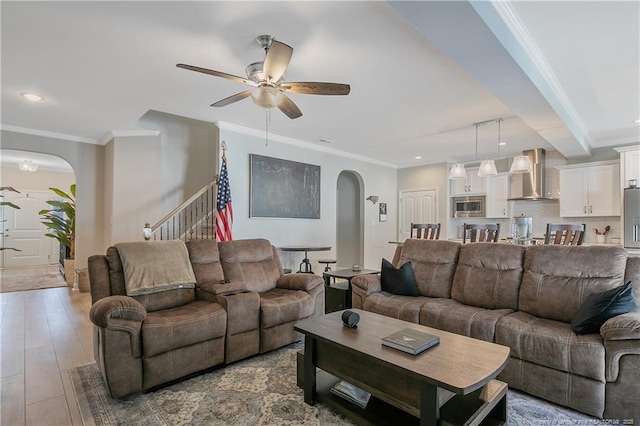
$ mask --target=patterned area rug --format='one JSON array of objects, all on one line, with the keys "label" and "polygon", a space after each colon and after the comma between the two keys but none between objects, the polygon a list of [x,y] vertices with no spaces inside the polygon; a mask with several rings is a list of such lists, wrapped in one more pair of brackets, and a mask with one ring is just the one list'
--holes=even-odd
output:
[{"label": "patterned area rug", "polygon": [[5,269],[0,269],[0,292],[6,292],[23,291],[59,287],[66,287],[67,285],[64,278],[60,273],[57,265],[50,266],[27,268]]},{"label": "patterned area rug", "polygon": [[[350,425],[354,423],[321,404],[311,407],[304,403],[302,390],[296,386],[295,354],[303,345],[297,343],[261,356],[255,357],[178,383],[148,394],[136,394],[120,400],[113,400],[109,398],[97,365],[92,363],[69,370],[85,425],[300,425]],[[513,426],[562,424],[581,425],[594,424],[594,418],[532,397],[516,391],[509,391],[508,403],[509,417],[508,424]]]}]

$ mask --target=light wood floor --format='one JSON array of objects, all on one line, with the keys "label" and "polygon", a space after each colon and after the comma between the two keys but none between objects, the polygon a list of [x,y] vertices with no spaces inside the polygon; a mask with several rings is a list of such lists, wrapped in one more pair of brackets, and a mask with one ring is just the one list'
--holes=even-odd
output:
[{"label": "light wood floor", "polygon": [[83,293],[64,287],[38,290],[4,293],[0,294],[0,390],[1,396],[0,425],[81,425],[82,423],[68,371],[71,367],[93,362],[92,335],[92,325],[88,317],[91,301],[89,293]]}]

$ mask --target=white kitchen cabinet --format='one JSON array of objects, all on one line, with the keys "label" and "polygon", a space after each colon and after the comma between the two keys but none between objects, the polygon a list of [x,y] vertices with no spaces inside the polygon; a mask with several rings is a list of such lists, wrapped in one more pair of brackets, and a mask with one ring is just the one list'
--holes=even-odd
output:
[{"label": "white kitchen cabinet", "polygon": [[509,205],[508,200],[510,193],[510,177],[508,173],[486,178],[486,218],[506,218],[510,217]]},{"label": "white kitchen cabinet", "polygon": [[560,217],[613,216],[620,216],[619,164],[610,162],[598,162],[590,165],[576,165],[559,167],[560,181]]},{"label": "white kitchen cabinet", "polygon": [[635,150],[628,150],[624,156],[624,172],[623,187],[625,188],[629,187],[629,180],[635,179],[640,186],[640,149]]},{"label": "white kitchen cabinet", "polygon": [[453,179],[452,182],[451,195],[456,196],[460,195],[481,194],[485,194],[485,184],[484,180],[485,178],[477,176],[478,168],[466,168],[467,179]]}]

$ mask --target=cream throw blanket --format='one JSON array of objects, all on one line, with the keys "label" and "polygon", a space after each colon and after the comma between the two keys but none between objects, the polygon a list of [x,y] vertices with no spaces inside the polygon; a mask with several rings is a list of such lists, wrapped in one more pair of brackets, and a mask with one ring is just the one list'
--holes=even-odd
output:
[{"label": "cream throw blanket", "polygon": [[189,258],[185,242],[178,240],[152,241],[119,243],[115,244],[123,265],[126,292],[127,296],[132,296],[155,293],[171,289],[184,288],[194,288],[196,280]]}]

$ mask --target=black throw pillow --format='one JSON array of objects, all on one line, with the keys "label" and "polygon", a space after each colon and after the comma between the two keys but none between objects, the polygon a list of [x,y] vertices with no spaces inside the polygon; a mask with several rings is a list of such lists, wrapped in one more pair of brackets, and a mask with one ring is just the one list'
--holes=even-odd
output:
[{"label": "black throw pillow", "polygon": [[579,334],[598,333],[600,328],[609,318],[633,311],[637,308],[633,292],[633,286],[630,280],[625,285],[599,293],[590,294],[573,317],[571,322],[573,330]]},{"label": "black throw pillow", "polygon": [[399,268],[395,268],[392,263],[385,259],[383,259],[381,269],[381,284],[382,290],[396,295],[417,296],[419,295],[418,288],[412,266],[410,262],[407,262]]}]

